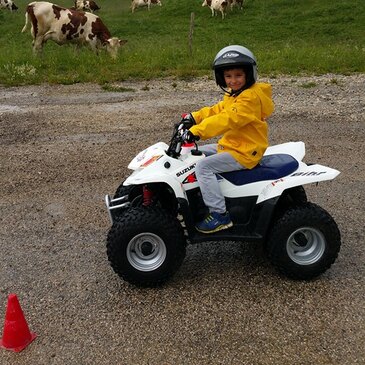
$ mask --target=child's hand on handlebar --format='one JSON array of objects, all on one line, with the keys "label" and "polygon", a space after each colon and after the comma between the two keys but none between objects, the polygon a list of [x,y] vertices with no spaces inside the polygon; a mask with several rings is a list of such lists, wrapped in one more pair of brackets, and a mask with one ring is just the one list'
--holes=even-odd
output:
[{"label": "child's hand on handlebar", "polygon": [[182,118],[179,124],[184,126],[186,128],[184,129],[189,129],[194,125],[196,124],[195,120],[191,113],[183,113],[181,116]]},{"label": "child's hand on handlebar", "polygon": [[198,136],[196,136],[192,134],[189,130],[185,130],[182,135],[182,139],[187,142],[190,143],[192,143],[199,140],[201,138]]}]

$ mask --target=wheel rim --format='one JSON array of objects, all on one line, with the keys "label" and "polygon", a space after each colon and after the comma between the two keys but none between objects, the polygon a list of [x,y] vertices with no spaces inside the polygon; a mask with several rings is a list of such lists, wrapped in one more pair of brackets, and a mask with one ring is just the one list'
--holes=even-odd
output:
[{"label": "wheel rim", "polygon": [[165,243],[160,237],[152,233],[142,233],[135,236],[129,243],[127,247],[127,258],[130,264],[137,270],[146,272],[155,270],[162,265],[165,260],[167,252]]},{"label": "wheel rim", "polygon": [[322,256],[325,250],[326,245],[326,241],[324,235],[318,230],[311,227],[302,227],[298,229],[291,234],[287,241],[287,252],[292,261],[300,265],[309,265],[314,263],[318,261]]}]

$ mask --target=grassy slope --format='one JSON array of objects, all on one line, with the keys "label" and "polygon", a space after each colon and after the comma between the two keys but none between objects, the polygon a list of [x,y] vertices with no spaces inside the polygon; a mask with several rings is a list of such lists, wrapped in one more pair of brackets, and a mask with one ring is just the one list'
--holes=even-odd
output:
[{"label": "grassy slope", "polygon": [[[148,78],[168,75],[187,76],[209,73],[211,61],[218,50],[228,44],[243,44],[250,48],[258,57],[260,73],[273,75],[282,73],[293,74],[303,73],[310,74],[365,72],[365,2],[361,0],[343,0],[339,1],[327,0],[246,0],[245,11],[233,10],[223,22],[220,17],[211,18],[210,9],[201,7],[202,0],[162,0],[163,7],[155,7],[149,12],[145,9],[138,9],[133,15],[129,10],[129,0],[98,0],[102,8],[98,13],[113,35],[128,40],[128,45],[124,46],[117,61],[113,61],[104,53],[96,56],[86,48],[76,51],[73,46],[59,46],[51,42],[46,44],[42,57],[33,57],[31,50],[31,37],[28,30],[24,35],[20,33],[24,23],[24,11],[28,1],[16,0],[19,10],[16,14],[0,10],[0,83],[9,84],[35,83],[39,82],[64,83],[95,81],[100,83],[132,77]],[[195,14],[192,55],[190,55],[188,38],[191,12]],[[64,0],[56,2],[63,6],[72,6],[72,0]]]}]

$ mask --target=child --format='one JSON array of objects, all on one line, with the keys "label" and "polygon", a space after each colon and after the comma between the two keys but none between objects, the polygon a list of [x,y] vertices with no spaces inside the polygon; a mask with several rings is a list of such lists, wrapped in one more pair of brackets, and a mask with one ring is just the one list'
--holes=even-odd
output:
[{"label": "child", "polygon": [[200,139],[204,140],[218,136],[222,136],[216,144],[203,145],[200,149],[207,157],[198,162],[196,168],[196,175],[201,191],[204,202],[209,210],[209,215],[195,226],[197,230],[204,233],[210,233],[231,227],[233,224],[227,211],[224,197],[221,192],[216,174],[226,172],[243,169],[251,169],[259,163],[268,145],[268,126],[265,119],[273,113],[274,106],[271,96],[271,85],[266,83],[256,83],[257,77],[256,59],[250,50],[242,46],[233,45],[224,48],[217,54],[213,62],[213,68],[216,82],[225,92],[223,100],[213,106],[204,108],[186,115],[181,122],[188,129],[185,133],[185,139],[190,142]]}]

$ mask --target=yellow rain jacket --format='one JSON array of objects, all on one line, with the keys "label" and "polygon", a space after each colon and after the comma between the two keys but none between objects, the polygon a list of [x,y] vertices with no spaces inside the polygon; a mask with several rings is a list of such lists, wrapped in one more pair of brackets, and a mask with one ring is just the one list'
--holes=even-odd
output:
[{"label": "yellow rain jacket", "polygon": [[274,104],[272,100],[272,92],[271,85],[266,83],[256,83],[236,96],[225,95],[222,101],[211,107],[205,107],[193,113],[192,114],[197,124],[189,129],[194,135],[198,136],[203,140],[222,135],[222,138],[218,142],[218,152],[228,152],[242,165],[250,169],[256,166],[262,157],[268,145],[268,126],[266,120],[272,113],[274,109]]}]

